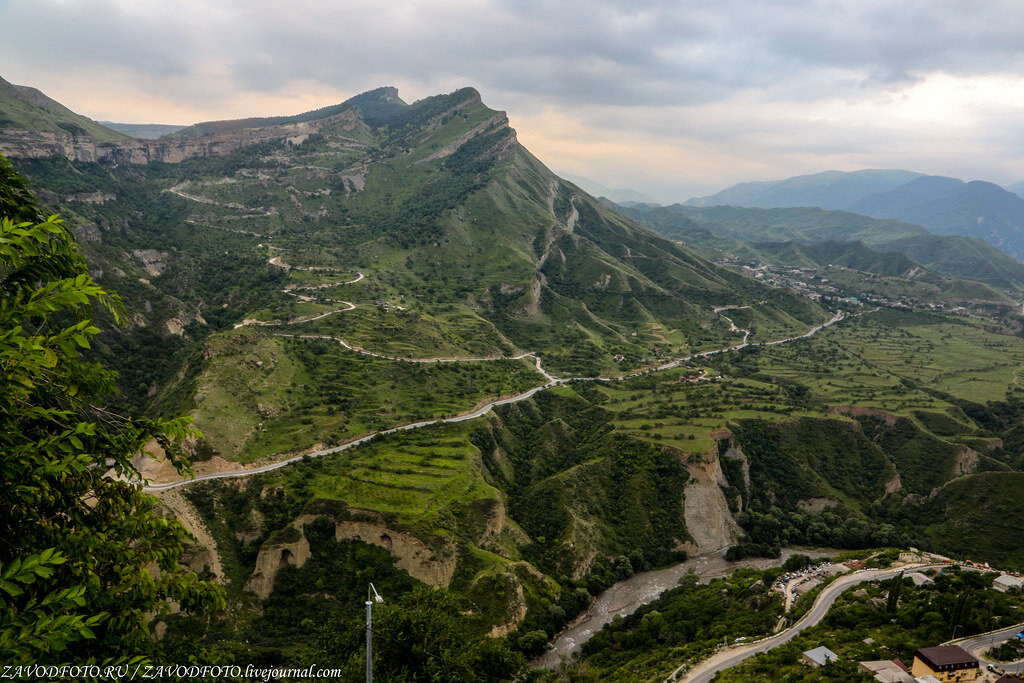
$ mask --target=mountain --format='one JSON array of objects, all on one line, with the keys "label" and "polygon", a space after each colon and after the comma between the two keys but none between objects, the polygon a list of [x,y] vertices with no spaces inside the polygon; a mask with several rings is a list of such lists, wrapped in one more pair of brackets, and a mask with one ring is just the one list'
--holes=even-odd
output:
[{"label": "mountain", "polygon": [[628,204],[632,203],[645,204],[658,204],[657,200],[648,194],[628,188],[612,189],[589,178],[573,174],[559,173],[561,177],[571,182],[592,195],[598,197],[604,197],[618,204]]},{"label": "mountain", "polygon": [[[624,352],[639,358],[656,358],[655,340],[665,333],[676,335],[680,352],[729,338],[729,322],[712,312],[713,305],[739,305],[750,299],[775,301],[794,328],[822,317],[821,311],[794,296],[766,290],[758,283],[716,266],[604,206],[584,192],[558,178],[519,145],[505,113],[488,109],[471,87],[406,105],[392,88],[379,88],[337,105],[294,116],[195,124],[167,138],[105,147],[108,160],[183,162],[178,166],[150,170],[150,188],[172,191],[193,223],[218,226],[267,238],[280,258],[366,273],[388,297],[398,297],[431,317],[402,330],[392,345],[422,346],[423,356],[436,351],[500,354],[513,347],[543,352],[552,368],[589,374],[616,367],[613,355]],[[458,335],[441,323],[439,307],[452,307],[465,318]],[[48,155],[16,150],[15,157]],[[183,287],[173,296],[189,298]]]},{"label": "mountain", "polygon": [[959,235],[984,239],[990,244],[1020,260],[1024,260],[1024,198],[991,183],[980,181],[965,182],[959,179],[926,175],[900,170],[864,170],[853,172],[828,171],[823,173],[795,177],[779,181],[742,183],[710,196],[688,200],[684,205],[692,207],[732,206],[759,208],[807,207],[848,211],[877,218],[892,219],[922,226],[939,235]]},{"label": "mountain", "polygon": [[71,110],[48,97],[38,90],[32,87],[13,85],[0,77],[0,129],[7,131],[23,130],[48,133],[66,136],[87,136],[101,142],[117,142],[129,140],[129,136],[106,127]]},{"label": "mountain", "polygon": [[1020,196],[1024,196],[1024,181],[1018,182],[1008,186],[1005,188],[1009,191]]},{"label": "mountain", "polygon": [[742,254],[742,243],[781,242],[797,241],[809,244],[828,241],[862,242],[873,250],[899,252],[939,275],[977,281],[1012,290],[1024,289],[1024,265],[980,239],[955,235],[934,235],[921,226],[888,219],[879,219],[845,211],[829,211],[813,207],[761,209],[730,206],[694,207],[676,204],[668,207],[642,207],[620,208],[624,213],[669,237],[700,247],[710,247],[729,253]]},{"label": "mountain", "polygon": [[[100,142],[86,134],[51,135],[28,128],[1,128],[0,141],[46,204],[72,224],[93,276],[125,297],[125,330],[104,319],[87,359],[104,361],[121,371],[122,402],[151,417],[190,415],[200,432],[188,452],[197,475],[240,474],[153,493],[196,534],[188,565],[225,583],[231,617],[162,616],[166,651],[209,642],[266,662],[330,661],[346,668],[345,680],[360,677],[365,583],[372,579],[389,601],[377,614],[383,650],[409,614],[419,619],[411,629],[442,641],[456,631],[485,644],[474,662],[494,680],[514,678],[516,661],[535,654],[610,585],[628,576],[748,540],[744,551],[808,544],[857,549],[931,542],[946,531],[919,525],[937,488],[984,473],[1022,469],[1020,392],[1015,371],[1024,361],[1020,315],[1001,324],[927,307],[915,311],[842,303],[857,314],[841,319],[803,296],[719,265],[677,242],[684,233],[761,252],[784,262],[876,270],[850,275],[881,295],[900,277],[938,290],[937,277],[878,244],[922,240],[947,258],[956,240],[995,251],[980,240],[934,236],[918,226],[829,211],[632,207],[656,215],[661,235],[561,179],[520,145],[505,113],[488,108],[472,87],[406,104],[386,87],[316,113],[200,124],[167,139]],[[761,586],[745,593],[775,625],[782,605]],[[174,483],[166,464],[139,456],[145,477]],[[738,235],[798,235],[785,245],[716,234]],[[705,350],[719,351],[658,372],[640,372]],[[962,552],[992,552],[991,544],[957,537]],[[971,522],[973,529],[1006,510],[985,507]],[[1019,547],[1003,547],[1010,567],[1024,567]],[[958,507],[945,497],[936,524]],[[835,235],[879,243],[825,241]]]},{"label": "mountain", "polygon": [[959,179],[936,176],[922,176],[889,191],[865,196],[850,207],[851,211],[880,218],[892,218],[922,225],[941,235],[961,235],[980,238],[1020,260],[1024,260],[1024,198],[991,183],[980,181],[965,182]]},{"label": "mountain", "polygon": [[704,207],[729,205],[746,207],[767,208],[811,206],[827,209],[847,210],[867,195],[886,192],[902,185],[920,176],[922,174],[903,170],[878,170],[870,169],[851,172],[829,171],[774,181],[741,183],[709,196],[691,199],[685,202],[686,206]]},{"label": "mountain", "polygon": [[[11,158],[39,158],[58,155],[74,160],[107,164],[146,164],[156,161],[175,163],[196,157],[222,157],[242,148],[264,142],[288,139],[300,140],[331,125],[377,125],[381,117],[407,106],[398,97],[394,88],[380,88],[354,97],[339,104],[291,116],[212,122],[193,125],[158,139],[134,138],[75,114],[33,89],[7,84],[0,92],[0,153]],[[368,124],[359,117],[365,116]]]},{"label": "mountain", "polygon": [[770,263],[797,267],[820,268],[831,265],[836,265],[885,276],[910,278],[927,274],[922,266],[902,253],[894,251],[878,251],[870,248],[860,241],[846,242],[828,241],[812,243],[791,242],[767,242],[751,243],[751,249],[767,257]]},{"label": "mountain", "polygon": [[159,124],[142,124],[120,123],[105,121],[98,122],[106,127],[133,137],[145,139],[156,139],[177,132],[187,127],[183,125]]},{"label": "mountain", "polygon": [[351,109],[357,110],[363,119],[371,124],[382,122],[391,115],[403,111],[408,105],[398,95],[397,89],[393,87],[381,87],[355,96],[341,103],[289,116],[265,117],[205,122],[182,128],[171,134],[176,137],[199,137],[251,128],[261,128],[300,123],[328,118]]},{"label": "mountain", "polygon": [[[612,376],[696,352],[803,333],[831,315],[810,300],[723,268],[616,212],[558,176],[520,145],[505,113],[488,108],[475,89],[467,88],[406,104],[389,88],[307,116],[199,124],[165,139],[102,145],[75,135],[56,157],[47,146],[14,148],[17,164],[40,194],[75,227],[94,274],[125,297],[130,327],[100,334],[91,353],[120,369],[125,401],[153,415],[189,414],[203,435],[192,454],[199,473],[326,447],[399,425],[469,413],[483,402],[546,385],[539,368],[561,377]],[[330,517],[331,539],[356,544],[383,569],[408,571],[404,579],[455,590],[470,601],[486,632],[504,633],[546,617],[549,604],[569,604],[577,576],[606,574],[607,558],[635,552],[638,564],[667,562],[689,538],[682,500],[691,475],[670,447],[615,430],[603,396],[566,386],[479,419],[388,435],[334,457],[278,471],[280,478],[248,479],[235,513],[225,514],[227,489],[215,482],[189,497],[215,540],[236,597],[247,588],[291,611],[299,604],[273,591],[284,548],[316,567],[324,552],[342,552],[305,522]],[[720,309],[739,306],[757,325],[747,336]],[[306,585],[302,571],[288,585]],[[586,583],[596,592],[604,578]]]}]

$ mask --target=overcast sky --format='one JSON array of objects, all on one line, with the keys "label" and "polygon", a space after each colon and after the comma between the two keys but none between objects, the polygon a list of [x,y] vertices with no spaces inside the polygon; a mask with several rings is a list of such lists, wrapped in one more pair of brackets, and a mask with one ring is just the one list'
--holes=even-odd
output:
[{"label": "overcast sky", "polygon": [[668,202],[711,192],[740,181],[778,178],[830,169],[897,168],[1008,184],[1024,179],[1024,3],[1019,0],[833,0],[573,1],[431,0],[427,1],[271,0],[0,0],[0,77],[34,87],[90,118],[142,123],[190,123],[202,120],[296,113],[334,103],[379,85],[396,85],[406,102],[469,84],[480,90],[487,105],[507,111],[523,143],[554,170],[588,177],[610,187],[631,187]]}]

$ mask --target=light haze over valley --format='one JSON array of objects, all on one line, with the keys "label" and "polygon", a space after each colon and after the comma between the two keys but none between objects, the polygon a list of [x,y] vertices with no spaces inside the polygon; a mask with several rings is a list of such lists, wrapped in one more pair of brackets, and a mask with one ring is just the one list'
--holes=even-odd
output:
[{"label": "light haze over valley", "polygon": [[1017,681],[1024,663],[1024,241],[1023,10],[1011,2],[560,3],[398,1],[381,7],[347,2],[18,0],[0,6],[0,500],[0,663],[26,679],[157,677],[188,680],[568,681]]}]

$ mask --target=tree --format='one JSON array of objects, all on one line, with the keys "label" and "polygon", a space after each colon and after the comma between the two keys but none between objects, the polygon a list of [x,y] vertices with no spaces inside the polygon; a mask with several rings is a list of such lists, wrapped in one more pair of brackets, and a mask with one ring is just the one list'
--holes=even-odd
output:
[{"label": "tree", "polygon": [[903,585],[903,573],[901,570],[899,574],[891,579],[888,594],[886,611],[890,614],[894,614],[897,612],[899,600]]},{"label": "tree", "polygon": [[169,421],[131,418],[105,411],[102,400],[115,391],[116,374],[80,357],[99,330],[93,324],[93,305],[104,306],[121,322],[124,309],[117,295],[93,282],[70,230],[55,216],[44,218],[22,179],[4,157],[0,157],[0,663],[110,662],[144,656],[152,647],[146,618],[169,611],[173,600],[185,611],[200,612],[223,605],[223,592],[177,564],[186,534],[180,523],[157,516],[152,498],[144,494],[133,461],[147,442],[157,440],[181,472],[188,471],[180,443],[194,434],[185,418]]},{"label": "tree", "polygon": [[[505,640],[481,637],[464,613],[466,607],[457,596],[447,591],[419,586],[408,593],[373,608],[373,633],[374,678],[380,681],[418,681],[475,682],[513,679],[526,665],[522,654],[512,651]],[[365,667],[365,628],[360,622],[338,615],[322,632],[318,651],[309,663],[342,668],[344,680],[358,680]],[[525,634],[543,647],[548,635],[543,630]]]}]

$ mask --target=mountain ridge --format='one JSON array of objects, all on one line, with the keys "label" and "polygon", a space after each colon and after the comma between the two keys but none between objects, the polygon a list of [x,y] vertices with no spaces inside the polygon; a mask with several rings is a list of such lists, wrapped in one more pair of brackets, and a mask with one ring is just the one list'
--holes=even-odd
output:
[{"label": "mountain ridge", "polygon": [[729,205],[757,208],[782,208],[798,206],[815,206],[829,210],[846,210],[861,198],[869,194],[891,190],[921,175],[917,172],[895,169],[866,169],[852,172],[828,171],[773,181],[754,181],[737,184],[712,195],[687,200],[683,205],[703,207]]},{"label": "mountain ridge", "polygon": [[978,180],[967,182],[954,178],[939,176],[921,176],[887,192],[868,195],[852,206],[852,211],[880,218],[890,218],[920,224],[941,235],[957,234],[981,238],[1020,260],[1024,257],[1024,199],[993,183]]},{"label": "mountain ridge", "polygon": [[[364,111],[380,118],[406,106],[397,96],[397,90],[389,86],[365,92],[341,103],[291,116],[255,118],[197,124],[155,139],[135,138],[80,116],[34,89],[4,83],[0,84],[0,94],[13,93],[0,102],[0,114],[12,111],[19,101],[31,106],[33,116],[23,114],[17,117],[6,115],[0,121],[0,154],[13,159],[37,159],[59,154],[71,160],[112,164],[146,164],[156,161],[174,163],[197,157],[221,157],[246,146],[275,140],[290,139],[298,141],[324,127],[340,122],[354,126]],[[50,109],[67,113],[61,115],[73,121],[82,121],[82,125],[53,123]],[[40,119],[44,125],[34,125]]]},{"label": "mountain ridge", "polygon": [[698,207],[675,204],[667,207],[620,207],[621,211],[671,238],[728,251],[737,249],[738,245],[728,240],[753,243],[797,241],[808,243],[836,240],[845,242],[860,241],[875,250],[899,252],[941,275],[979,281],[1016,290],[1024,288],[1024,265],[980,238],[957,235],[934,235],[924,227],[892,219],[881,219],[848,212],[809,207],[771,208],[767,209],[729,206]]},{"label": "mountain ridge", "polygon": [[959,235],[983,239],[1020,261],[1024,259],[1024,198],[993,183],[922,174],[908,171],[870,169],[851,172],[829,171],[776,181],[741,183],[712,195],[688,200],[684,205],[699,208],[730,205],[751,208],[817,207],[828,210],[842,210],[882,219],[892,219],[923,226],[940,235]]},{"label": "mountain ridge", "polygon": [[183,128],[170,134],[171,137],[201,137],[212,134],[229,132],[247,128],[262,128],[292,123],[300,123],[327,118],[351,108],[356,109],[365,120],[367,116],[379,117],[400,111],[409,106],[399,97],[397,88],[393,86],[382,86],[356,95],[340,103],[311,110],[295,115],[264,117],[255,117],[231,120],[216,120],[197,123]]},{"label": "mountain ridge", "polygon": [[71,137],[78,136],[89,137],[104,143],[127,142],[133,138],[123,133],[109,128],[75,112],[47,96],[36,88],[11,84],[0,76],[0,131],[17,127],[46,131]]}]

